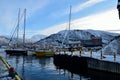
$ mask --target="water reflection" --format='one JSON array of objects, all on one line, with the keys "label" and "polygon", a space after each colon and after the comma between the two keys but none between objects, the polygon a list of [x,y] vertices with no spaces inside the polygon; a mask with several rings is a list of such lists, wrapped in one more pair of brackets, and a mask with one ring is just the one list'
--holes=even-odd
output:
[{"label": "water reflection", "polygon": [[23,60],[22,69],[22,79],[25,80],[26,80],[25,77],[25,73],[24,75],[25,71],[24,67],[25,61],[25,56],[23,56]]},{"label": "water reflection", "polygon": [[[39,63],[42,69],[44,69],[45,68],[47,63],[47,59],[43,58],[40,58],[39,61]],[[48,59],[48,61],[49,61],[49,60]]]},{"label": "water reflection", "polygon": [[[71,70],[71,71],[67,69],[63,68],[62,68],[59,66],[54,65],[53,60],[53,58],[52,57],[44,58],[37,58],[34,56],[11,56],[7,55],[4,53],[0,53],[0,55],[1,55],[9,62],[11,66],[13,66],[20,76],[25,80],[105,80],[104,78],[100,79],[98,79],[102,76],[99,75],[99,76],[94,72],[88,71],[85,73],[79,72],[81,71],[76,72]],[[93,77],[95,76],[98,78]],[[109,80],[111,80],[110,78]]]},{"label": "water reflection", "polygon": [[[53,58],[52,57],[44,58],[37,58],[34,56],[12,56],[6,55],[6,58],[8,62],[9,62],[12,67],[13,65],[15,69],[22,78],[22,79],[27,80],[81,80],[79,75],[74,74],[65,69],[59,69],[59,67],[55,66],[53,62]],[[84,78],[83,78],[81,79],[88,80]]]},{"label": "water reflection", "polygon": [[66,74],[66,71],[67,69],[69,73],[67,73],[68,75],[70,72],[71,75],[69,79],[73,79],[72,80],[74,79],[75,80],[76,76],[75,78],[76,75],[75,74],[79,75],[79,78],[76,79],[83,80],[120,80],[120,74],[118,74],[106,72],[96,70],[88,69],[84,71],[85,70],[78,70],[78,71],[73,69],[69,69],[62,67],[59,65],[59,66],[55,64],[57,69],[62,70],[64,70],[65,75]]}]

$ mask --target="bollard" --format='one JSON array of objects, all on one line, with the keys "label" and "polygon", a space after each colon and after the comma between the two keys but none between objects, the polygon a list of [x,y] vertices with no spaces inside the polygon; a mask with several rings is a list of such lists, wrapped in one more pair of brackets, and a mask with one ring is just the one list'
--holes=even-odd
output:
[{"label": "bollard", "polygon": [[102,61],[102,51],[101,49],[100,58]]},{"label": "bollard", "polygon": [[82,49],[80,49],[80,56],[81,58],[82,50]]},{"label": "bollard", "polygon": [[116,61],[116,52],[114,52],[114,61]]},{"label": "bollard", "polygon": [[64,54],[66,54],[66,50],[64,48]]},{"label": "bollard", "polygon": [[58,49],[59,55],[60,53],[60,49]]},{"label": "bollard", "polygon": [[73,55],[73,49],[71,52],[71,55]]},{"label": "bollard", "polygon": [[90,50],[90,57],[92,57],[92,50]]}]

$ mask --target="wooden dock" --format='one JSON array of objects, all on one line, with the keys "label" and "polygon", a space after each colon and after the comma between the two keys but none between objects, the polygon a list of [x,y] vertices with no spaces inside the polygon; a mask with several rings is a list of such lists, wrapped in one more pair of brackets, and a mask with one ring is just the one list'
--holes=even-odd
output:
[{"label": "wooden dock", "polygon": [[94,58],[90,57],[80,56],[82,57],[78,56],[73,56],[65,54],[58,54],[54,55],[54,63],[55,65],[69,69],[77,70],[77,71],[81,70],[85,70],[90,69],[100,71],[107,72],[111,73],[120,74],[120,63],[119,63],[115,61],[110,61],[99,59]]},{"label": "wooden dock", "polygon": [[88,57],[86,58],[87,60],[87,67],[91,69],[104,71],[109,72],[120,74],[120,63],[116,62],[106,61],[92,58]]}]

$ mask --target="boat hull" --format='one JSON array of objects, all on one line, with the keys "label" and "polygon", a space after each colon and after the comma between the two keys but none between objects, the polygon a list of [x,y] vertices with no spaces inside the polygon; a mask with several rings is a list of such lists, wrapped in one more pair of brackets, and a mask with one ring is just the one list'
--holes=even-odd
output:
[{"label": "boat hull", "polygon": [[52,56],[56,53],[54,52],[42,52],[36,51],[35,54],[35,56],[40,57],[45,57]]},{"label": "boat hull", "polygon": [[22,55],[27,56],[27,51],[25,50],[16,50],[12,49],[14,50],[5,50],[6,54],[13,55]]}]

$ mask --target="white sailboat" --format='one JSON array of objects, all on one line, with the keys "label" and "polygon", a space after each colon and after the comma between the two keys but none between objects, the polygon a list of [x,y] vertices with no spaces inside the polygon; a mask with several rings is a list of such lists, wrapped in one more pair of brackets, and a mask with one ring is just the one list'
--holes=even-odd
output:
[{"label": "white sailboat", "polygon": [[[64,50],[69,50],[70,51],[71,50],[70,41],[70,33],[71,21],[71,12],[72,6],[70,6],[69,19],[68,28],[65,33],[65,36],[62,42],[61,48]],[[64,43],[66,40],[66,45],[64,45]]]},{"label": "white sailboat", "polygon": [[[24,28],[23,41],[23,48],[18,48],[18,32],[17,35],[17,48],[11,49],[7,49],[5,50],[6,54],[15,55],[27,55],[27,50],[24,49],[25,43],[25,33],[26,19],[26,9],[24,9]],[[17,33],[19,29],[19,25],[20,15],[20,10],[19,8],[18,19],[17,31]]]}]

